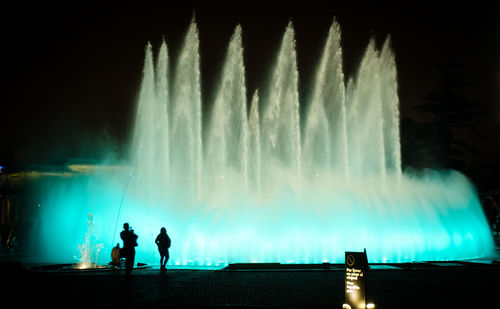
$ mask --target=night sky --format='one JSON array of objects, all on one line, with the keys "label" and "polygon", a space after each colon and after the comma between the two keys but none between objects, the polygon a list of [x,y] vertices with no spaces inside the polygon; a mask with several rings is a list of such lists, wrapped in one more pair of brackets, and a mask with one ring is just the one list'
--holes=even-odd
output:
[{"label": "night sky", "polygon": [[370,38],[374,36],[380,46],[387,35],[391,35],[398,68],[401,117],[425,122],[426,116],[415,111],[414,106],[422,104],[426,95],[437,87],[439,79],[438,66],[451,56],[460,66],[460,72],[473,83],[462,91],[465,96],[489,114],[474,126],[480,134],[466,128],[461,134],[481,154],[481,159],[497,167],[496,158],[500,156],[500,102],[499,98],[500,70],[500,15],[497,7],[476,5],[430,6],[383,6],[378,2],[367,7],[361,4],[350,6],[308,1],[308,5],[293,5],[268,1],[255,5],[228,6],[223,4],[179,6],[141,7],[118,5],[69,7],[52,5],[34,6],[8,6],[2,8],[2,53],[1,86],[0,165],[19,169],[34,164],[61,164],[69,158],[100,159],[109,148],[120,158],[131,133],[134,105],[140,83],[145,44],[150,40],[156,52],[164,35],[168,45],[171,64],[175,61],[194,11],[200,34],[200,42],[203,100],[205,105],[209,102],[218,80],[229,39],[238,23],[242,24],[248,97],[258,88],[265,85],[288,21],[293,20],[296,36],[301,99],[305,101],[312,88],[311,82],[332,20],[335,16],[342,27],[344,69],[348,76],[354,73]]}]

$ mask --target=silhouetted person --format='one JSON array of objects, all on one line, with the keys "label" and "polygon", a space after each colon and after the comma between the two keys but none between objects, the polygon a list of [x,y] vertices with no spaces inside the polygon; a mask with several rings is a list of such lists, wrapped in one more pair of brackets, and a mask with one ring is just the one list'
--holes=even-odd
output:
[{"label": "silhouetted person", "polygon": [[135,255],[135,248],[138,244],[137,243],[137,239],[138,237],[131,228],[130,230],[128,222],[123,224],[124,230],[120,234],[120,236],[123,241],[123,247],[120,253],[120,257],[125,257],[126,260],[125,265],[127,275],[131,275],[132,270],[134,265]]},{"label": "silhouetted person", "polygon": [[155,242],[158,246],[158,248],[160,255],[160,261],[161,267],[159,268],[163,271],[167,270],[165,266],[168,261],[169,257],[169,254],[168,249],[169,249],[171,245],[171,241],[166,231],[166,228],[162,227],[160,231],[160,233],[156,238]]}]

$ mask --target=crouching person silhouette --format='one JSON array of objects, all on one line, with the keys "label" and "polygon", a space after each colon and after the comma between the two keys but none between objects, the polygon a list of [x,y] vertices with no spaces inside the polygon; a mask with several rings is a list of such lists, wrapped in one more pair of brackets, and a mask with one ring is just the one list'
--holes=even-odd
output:
[{"label": "crouching person silhouette", "polygon": [[110,264],[114,266],[120,266],[121,260],[120,254],[121,248],[119,247],[119,243],[116,243],[118,244],[114,247],[113,248],[111,252],[111,256],[112,260]]},{"label": "crouching person silhouette", "polygon": [[123,223],[124,230],[120,234],[120,236],[123,241],[123,248],[121,249],[120,256],[126,259],[125,263],[126,275],[129,276],[131,275],[134,264],[135,256],[135,247],[139,245],[137,243],[138,235],[134,234],[134,230],[130,228],[128,223]]},{"label": "crouching person silhouette", "polygon": [[168,235],[165,227],[161,227],[160,233],[156,238],[155,243],[157,244],[160,255],[160,260],[161,268],[160,266],[161,271],[166,271],[166,263],[168,262],[169,258],[169,254],[168,249],[170,248],[171,244],[171,240]]}]

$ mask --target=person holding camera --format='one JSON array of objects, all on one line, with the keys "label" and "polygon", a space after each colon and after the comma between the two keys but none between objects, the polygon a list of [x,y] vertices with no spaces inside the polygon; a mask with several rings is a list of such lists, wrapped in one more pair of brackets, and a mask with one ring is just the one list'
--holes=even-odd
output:
[{"label": "person holding camera", "polygon": [[126,275],[129,276],[131,275],[134,264],[135,256],[135,247],[138,246],[137,242],[138,236],[134,232],[134,230],[130,228],[128,223],[123,223],[124,230],[120,234],[120,236],[123,241],[123,248],[121,249],[120,256],[126,259],[125,263]]}]

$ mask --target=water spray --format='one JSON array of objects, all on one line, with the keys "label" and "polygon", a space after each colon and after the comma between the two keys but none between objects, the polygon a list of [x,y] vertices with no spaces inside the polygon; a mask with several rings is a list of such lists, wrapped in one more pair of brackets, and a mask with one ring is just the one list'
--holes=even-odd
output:
[{"label": "water spray", "polygon": [[122,195],[120,204],[117,215],[116,219],[115,226],[113,234],[113,238],[111,248],[113,248],[115,239],[116,231],[121,210],[125,196],[127,189],[133,176],[137,175],[139,173],[135,172],[129,176],[129,177],[125,187]]}]

